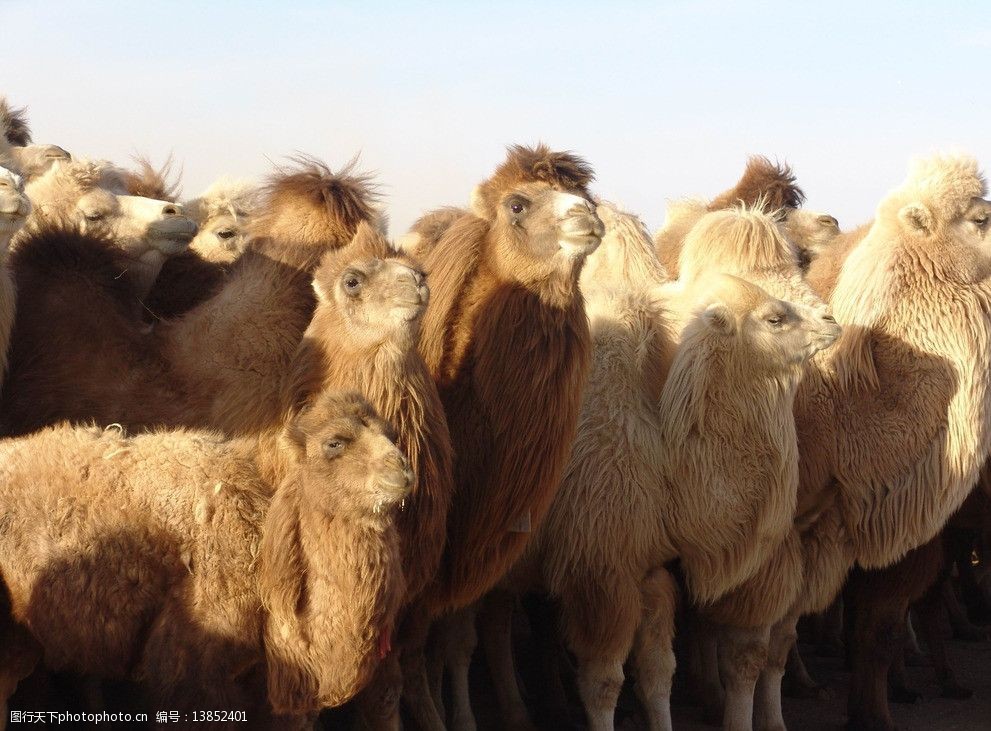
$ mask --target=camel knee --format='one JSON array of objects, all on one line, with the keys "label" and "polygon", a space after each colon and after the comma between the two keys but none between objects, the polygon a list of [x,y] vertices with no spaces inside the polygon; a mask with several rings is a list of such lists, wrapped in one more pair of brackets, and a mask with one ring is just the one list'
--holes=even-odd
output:
[{"label": "camel knee", "polygon": [[622,661],[596,661],[581,661],[578,673],[578,681],[579,691],[589,717],[590,727],[600,727],[605,718],[611,720],[624,680]]}]

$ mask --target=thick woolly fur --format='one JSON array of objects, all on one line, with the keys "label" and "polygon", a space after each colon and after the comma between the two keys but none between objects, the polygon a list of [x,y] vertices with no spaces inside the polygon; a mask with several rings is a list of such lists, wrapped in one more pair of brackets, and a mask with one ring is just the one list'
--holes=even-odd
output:
[{"label": "thick woolly fur", "polygon": [[130,195],[166,201],[175,203],[178,198],[180,186],[177,174],[173,179],[173,162],[170,156],[160,168],[155,168],[146,157],[139,156],[134,159],[135,169],[126,169],[120,171],[126,191]]},{"label": "thick woolly fur", "polygon": [[296,455],[293,469],[278,487],[262,480],[255,463],[255,441],[225,441],[212,432],[162,432],[127,438],[117,429],[55,427],[0,445],[4,522],[0,568],[10,595],[11,619],[19,623],[41,647],[47,667],[140,681],[163,708],[245,708],[256,724],[268,711],[301,716],[346,701],[368,680],[387,641],[403,589],[393,511],[410,483],[407,463],[389,437],[391,431],[357,395],[326,394],[288,426],[286,440]]},{"label": "thick woolly fur", "polygon": [[407,581],[407,601],[414,599],[438,571],[446,539],[447,514],[453,490],[452,446],[445,415],[436,387],[417,348],[421,318],[429,300],[426,282],[415,262],[392,249],[385,238],[368,223],[361,223],[352,244],[327,254],[314,274],[314,288],[319,297],[316,309],[293,362],[293,368],[287,380],[288,402],[294,409],[304,405],[318,392],[332,388],[354,390],[364,395],[397,430],[399,446],[409,458],[415,478],[410,497],[399,519]]},{"label": "thick woolly fur", "polygon": [[529,531],[540,523],[557,488],[574,433],[590,355],[589,329],[577,282],[585,255],[596,247],[603,231],[586,191],[592,171],[573,154],[552,152],[542,145],[534,148],[513,147],[494,175],[479,186],[474,197],[475,213],[465,213],[421,256],[432,292],[422,328],[421,351],[439,386],[454,441],[456,490],[449,525],[446,565],[435,590],[438,607],[465,607],[493,586],[519,556],[529,537]]}]

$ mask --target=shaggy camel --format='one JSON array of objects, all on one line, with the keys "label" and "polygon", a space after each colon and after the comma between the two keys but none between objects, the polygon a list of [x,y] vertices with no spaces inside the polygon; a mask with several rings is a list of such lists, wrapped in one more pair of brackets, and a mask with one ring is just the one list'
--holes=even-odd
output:
[{"label": "shaggy camel", "polygon": [[196,233],[196,226],[176,203],[127,194],[127,177],[108,163],[98,161],[75,160],[58,163],[42,176],[28,183],[26,190],[35,208],[29,223],[55,222],[72,224],[84,232],[96,232],[112,238],[118,246],[129,254],[131,277],[138,296],[142,297],[149,292],[165,260],[185,249]]},{"label": "shaggy camel", "polygon": [[[313,278],[318,302],[286,381],[287,403],[298,409],[316,393],[330,388],[351,389],[361,392],[398,431],[398,445],[409,458],[415,479],[411,495],[398,519],[407,589],[400,647],[384,664],[372,685],[358,700],[366,727],[391,727],[398,722],[402,675],[423,683],[426,676],[422,668],[414,667],[401,674],[397,662],[421,663],[429,621],[417,598],[439,569],[446,540],[447,515],[453,489],[453,454],[445,414],[435,385],[418,350],[420,319],[429,299],[425,280],[412,261],[393,250],[383,235],[364,221],[350,245],[325,255]],[[436,716],[431,702],[425,707],[413,706],[414,715],[421,719]],[[431,698],[425,686],[408,698],[413,701]]]},{"label": "shaggy camel", "polygon": [[[654,292],[664,276],[645,231],[631,218],[599,206],[608,231],[582,279],[595,345],[592,370],[570,463],[545,524],[514,573],[513,581],[532,582],[560,599],[562,630],[579,662],[579,686],[592,728],[611,728],[615,703],[622,681],[622,666],[632,646],[640,695],[653,728],[670,728],[669,698],[673,659],[674,584],[662,566],[680,555],[693,594],[699,601],[710,602],[756,571],[759,561],[788,531],[793,513],[798,470],[792,404],[804,360],[834,341],[840,330],[821,307],[779,302],[743,280],[693,277],[679,304],[665,298],[676,312],[715,300],[733,312],[728,332],[715,328],[703,337],[688,329],[665,384],[665,356],[677,336]],[[734,211],[711,214],[730,229],[710,232],[732,242],[760,237],[786,246],[773,221],[758,213]],[[511,666],[494,675],[512,679]],[[521,701],[508,717],[519,719]],[[504,604],[502,632],[509,627]],[[745,442],[738,435],[763,435]],[[651,575],[646,594],[641,582]],[[717,401],[720,409],[704,408]]]},{"label": "shaggy camel", "polygon": [[259,192],[257,184],[252,181],[223,177],[215,181],[201,196],[186,202],[186,207],[199,226],[199,232],[189,248],[208,260],[223,263],[231,263],[243,252],[247,243],[247,225],[259,206]]},{"label": "shaggy camel", "polygon": [[[837,594],[854,561],[867,568],[884,566],[932,539],[968,494],[988,453],[991,394],[986,374],[991,366],[989,306],[991,263],[985,251],[991,204],[981,198],[987,190],[974,160],[963,157],[936,157],[916,163],[907,181],[882,201],[870,230],[849,252],[830,300],[845,332],[838,346],[824,359],[826,396],[811,401],[803,424],[797,424],[803,466],[796,528],[800,535],[805,583],[791,610],[779,615],[768,612],[764,620],[777,623],[770,637],[771,654],[780,657],[792,644],[798,615],[823,611]],[[775,661],[761,677],[758,716],[763,727],[783,728],[780,706],[780,669]],[[892,729],[883,688],[870,688],[878,696],[868,705],[863,694],[851,696],[850,719],[854,727]],[[897,638],[904,630],[904,622],[879,625],[880,637]]]},{"label": "shaggy camel", "polygon": [[[50,668],[138,680],[161,708],[246,710],[253,725],[270,713],[304,717],[347,701],[366,683],[389,646],[394,619],[404,588],[393,509],[407,494],[412,477],[406,459],[391,440],[392,429],[356,394],[328,393],[288,424],[282,444],[293,456],[293,466],[280,485],[269,483],[258,473],[256,440],[225,440],[211,432],[160,432],[127,438],[117,429],[55,427],[0,445],[0,501],[7,526],[0,536],[0,569],[9,592],[9,614],[3,623],[5,661],[0,674],[4,702],[39,654]],[[272,719],[272,728],[285,728],[286,719]]]},{"label": "shaggy camel", "polygon": [[11,240],[24,224],[31,210],[31,202],[24,193],[24,186],[21,177],[0,166],[0,385],[2,385],[7,369],[8,348],[14,323],[16,303],[16,290],[12,273],[7,263],[7,252]]},{"label": "shaggy camel", "polygon": [[[438,386],[448,419],[455,450],[455,496],[451,507],[445,562],[430,593],[436,613],[468,606],[492,588],[520,555],[532,529],[540,524],[559,482],[574,432],[590,354],[588,327],[577,282],[585,256],[597,246],[603,232],[588,193],[593,171],[580,157],[539,147],[511,146],[506,161],[472,193],[472,211],[463,213],[420,255],[430,283],[432,297],[422,325],[421,352]],[[458,686],[455,725],[463,729],[473,723],[466,691],[467,670],[475,643],[472,619],[466,615],[450,631],[464,631],[450,666]]]},{"label": "shaggy camel", "polygon": [[679,260],[684,239],[692,228],[706,213],[741,206],[756,208],[778,217],[786,236],[795,248],[795,254],[804,267],[826,248],[831,239],[839,234],[837,221],[832,216],[801,210],[805,195],[796,182],[790,166],[773,163],[764,156],[754,156],[749,159],[743,175],[734,187],[708,202],[691,198],[672,201],[668,204],[665,225],[654,235],[658,256],[671,276],[676,278],[680,277]]},{"label": "shaggy camel", "polygon": [[[776,543],[763,545],[751,576],[727,595],[703,608],[700,613],[709,621],[722,625],[717,641],[724,648],[719,654],[727,695],[723,724],[728,728],[749,728],[758,670],[765,661],[770,632],[766,617],[782,615],[793,602],[802,582],[798,533],[791,529],[795,515],[814,509],[807,496],[798,491],[800,480],[796,471],[791,484],[791,502],[768,506],[787,528]],[[702,217],[685,238],[680,257],[681,280],[687,284],[714,271],[737,275],[764,288],[774,296],[813,307],[824,307],[823,302],[803,279],[801,262],[773,219],[757,210],[739,209],[709,213]],[[806,363],[795,399],[795,427],[799,448],[803,441],[815,437],[815,433],[806,431],[808,409],[823,398],[824,385],[817,364],[821,357]],[[700,654],[693,656],[693,672],[702,674],[703,693],[714,717],[722,696],[716,650],[717,633],[697,632],[701,643]],[[775,655],[767,673],[783,671],[784,659]]]},{"label": "shaggy camel", "polygon": [[0,165],[22,176],[27,182],[47,171],[55,162],[69,160],[71,156],[63,149],[54,145],[31,145],[31,134],[26,115],[26,110],[11,107],[5,98],[0,97]]}]

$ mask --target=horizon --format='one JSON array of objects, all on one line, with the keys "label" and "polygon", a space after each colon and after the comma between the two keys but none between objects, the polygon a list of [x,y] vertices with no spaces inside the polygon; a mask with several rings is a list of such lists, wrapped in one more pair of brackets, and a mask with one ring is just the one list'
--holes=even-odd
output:
[{"label": "horizon", "polygon": [[639,215],[653,232],[663,221],[666,201],[687,196],[711,197],[735,184],[751,154],[790,164],[807,196],[807,208],[836,216],[845,231],[869,220],[882,196],[903,180],[911,158],[937,150],[959,149],[987,162],[991,148],[979,114],[987,107],[980,84],[970,80],[991,47],[991,21],[982,26],[976,2],[938,9],[922,3],[832,4],[829,12],[777,2],[739,4],[722,1],[677,2],[658,7],[627,1],[605,6],[581,1],[534,6],[512,0],[493,6],[441,3],[420,9],[406,2],[271,5],[216,2],[204,7],[185,0],[152,7],[121,2],[33,4],[19,0],[4,4],[6,27],[19,30],[3,44],[9,74],[1,93],[15,106],[27,106],[35,142],[60,144],[79,157],[104,158],[126,166],[132,154],[144,154],[158,167],[170,153],[183,172],[182,199],[193,198],[222,174],[260,179],[297,151],[315,156],[336,169],[360,154],[359,169],[373,173],[396,237],[419,215],[438,206],[466,204],[472,188],[497,166],[508,144],[542,142],[583,155],[597,172],[593,192]]}]

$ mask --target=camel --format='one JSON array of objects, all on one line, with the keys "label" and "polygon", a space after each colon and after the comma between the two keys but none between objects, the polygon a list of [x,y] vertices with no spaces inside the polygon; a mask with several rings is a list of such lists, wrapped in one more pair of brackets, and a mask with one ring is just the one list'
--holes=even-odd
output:
[{"label": "camel", "polygon": [[196,226],[178,204],[127,194],[127,177],[109,163],[87,160],[73,160],[56,164],[43,175],[27,184],[26,191],[34,206],[30,224],[37,225],[43,222],[60,222],[76,226],[83,232],[98,232],[113,238],[117,245],[128,253],[131,260],[129,268],[139,299],[149,292],[165,260],[186,249],[196,232]]},{"label": "camel", "polygon": [[48,144],[38,145],[33,144],[25,109],[12,107],[5,98],[0,97],[0,165],[20,175],[25,181],[29,181],[41,175],[56,162],[71,159],[70,154],[60,147]]},{"label": "camel", "polygon": [[31,210],[31,203],[25,194],[23,181],[19,176],[0,166],[0,385],[2,385],[7,368],[7,353],[15,318],[16,290],[12,273],[7,262],[7,252],[11,240],[24,224]]},{"label": "camel", "polygon": [[[579,684],[591,728],[611,728],[615,703],[622,681],[622,666],[632,647],[639,692],[653,728],[670,728],[669,695],[673,661],[674,584],[663,565],[680,556],[694,598],[709,603],[754,573],[764,554],[788,533],[794,508],[798,466],[792,404],[804,360],[836,340],[838,328],[821,306],[779,302],[755,286],[735,278],[693,277],[679,304],[655,294],[665,276],[644,229],[633,218],[599,205],[607,230],[602,246],[590,258],[582,279],[595,344],[592,370],[570,463],[546,522],[509,580],[548,591],[559,599],[563,633],[579,661]],[[693,345],[691,325],[672,365],[669,358],[678,336],[672,317],[687,308],[690,323],[713,300],[733,309],[733,321],[718,357],[691,352],[692,347],[714,348],[709,335]],[[723,240],[763,237],[786,247],[772,219],[751,211],[726,211],[709,215],[728,224]],[[521,724],[526,712],[510,687],[513,708],[506,716]],[[752,371],[732,366],[737,362],[766,363]],[[721,409],[707,410],[694,399],[719,402]],[[505,653],[489,651],[489,656],[512,659],[504,639]],[[724,434],[718,419],[725,419],[736,436]],[[511,665],[493,676],[513,679]],[[756,442],[740,440],[740,434],[763,435]],[[651,575],[646,594],[640,583]]]},{"label": "camel", "polygon": [[199,225],[199,231],[189,248],[208,260],[223,263],[231,263],[244,251],[247,241],[247,223],[258,207],[258,186],[252,181],[225,177],[217,180],[200,196],[187,202],[186,208]]},{"label": "camel", "polygon": [[[757,571],[744,583],[700,611],[703,618],[718,625],[723,669],[721,674],[726,684],[727,701],[723,714],[726,728],[749,728],[757,668],[768,662],[766,682],[781,679],[773,673],[783,673],[785,659],[775,653],[767,659],[770,629],[765,617],[784,614],[794,601],[802,581],[798,533],[792,528],[775,543],[764,546]],[[772,218],[756,209],[714,211],[703,216],[684,240],[680,262],[681,280],[687,284],[714,271],[740,276],[780,298],[812,307],[825,306],[803,277],[801,262],[794,257],[794,250]],[[810,408],[825,398],[823,380],[818,368],[823,355],[811,359],[803,370],[795,401],[795,426],[799,445],[816,438],[816,431],[808,429]],[[692,670],[703,675],[706,701],[717,707],[721,696],[720,673],[714,662],[717,632],[698,632],[704,644],[698,657],[704,664]],[[778,517],[792,526],[796,514],[803,515],[816,509],[816,496],[799,492],[800,480],[796,473],[792,488],[792,505],[779,504]],[[802,469],[809,469],[808,458],[803,456]]]},{"label": "camel", "polygon": [[[415,476],[411,494],[398,518],[404,569],[407,582],[401,642],[389,660],[410,665],[422,660],[429,620],[417,598],[439,571],[446,538],[448,510],[453,490],[453,460],[451,440],[437,388],[417,348],[420,323],[429,296],[426,282],[416,263],[394,250],[383,235],[369,223],[362,222],[351,244],[325,255],[312,280],[318,303],[286,379],[287,402],[294,409],[306,404],[311,395],[330,388],[353,389],[363,394],[398,431],[398,445],[409,458]],[[387,727],[398,722],[398,704],[404,676],[422,683],[426,676],[421,667],[382,667],[376,680],[358,701],[366,727]],[[426,687],[407,696],[415,716],[439,724]]]},{"label": "camel", "polygon": [[[429,593],[435,615],[469,606],[495,585],[521,553],[533,529],[539,525],[556,490],[574,431],[590,353],[588,327],[577,282],[584,259],[599,243],[603,230],[590,198],[591,168],[578,156],[540,146],[511,146],[505,161],[472,193],[472,208],[448,226],[440,238],[419,255],[431,286],[431,298],[421,329],[420,350],[437,385],[447,414],[455,452],[455,494],[450,513],[445,563]],[[473,724],[465,683],[474,643],[472,619],[465,615],[459,627],[469,629],[451,665],[459,685],[456,726]]]},{"label": "camel", "polygon": [[795,253],[804,269],[817,256],[827,249],[830,242],[839,232],[837,220],[826,214],[807,211],[801,208],[805,200],[805,194],[797,185],[795,176],[789,166],[774,163],[764,156],[753,156],[748,161],[743,175],[736,185],[710,201],[694,198],[669,201],[665,224],[655,235],[655,243],[660,260],[672,277],[679,278],[679,259],[684,238],[692,228],[706,213],[741,206],[756,208],[779,218],[785,235],[795,248]]},{"label": "camel", "polygon": [[[173,172],[173,162],[171,155],[160,168],[155,168],[147,157],[141,156],[135,156],[133,160],[137,168],[132,169],[120,169],[119,172],[125,189],[128,195],[150,198],[176,204],[178,199],[180,187],[178,177],[172,178]],[[186,211],[187,215],[191,215],[190,211]]]},{"label": "camel", "polygon": [[810,285],[823,299],[828,300],[831,296],[846,258],[850,253],[870,231],[872,223],[867,223],[847,232],[843,232],[834,238],[828,247],[813,259],[808,269],[806,277]]},{"label": "camel", "polygon": [[[56,427],[0,445],[0,497],[7,526],[0,537],[4,549],[0,569],[9,594],[0,688],[4,701],[40,655],[50,668],[137,680],[161,708],[246,710],[254,725],[271,713],[311,720],[321,708],[343,704],[363,687],[389,648],[395,615],[404,589],[394,515],[412,480],[407,461],[391,439],[392,430],[356,393],[324,393],[287,425],[283,442],[294,463],[282,484],[270,484],[259,475],[256,440],[225,440],[213,432],[177,431],[127,437],[118,429]],[[287,719],[271,718],[272,728],[286,728]]]}]

